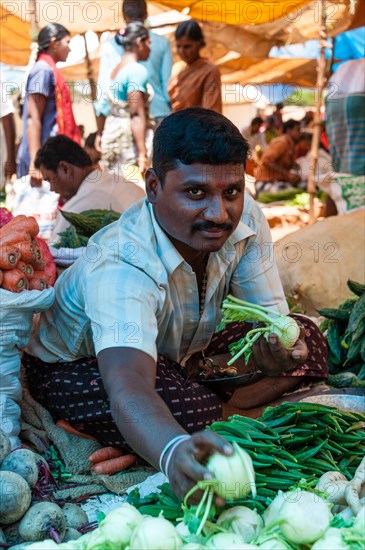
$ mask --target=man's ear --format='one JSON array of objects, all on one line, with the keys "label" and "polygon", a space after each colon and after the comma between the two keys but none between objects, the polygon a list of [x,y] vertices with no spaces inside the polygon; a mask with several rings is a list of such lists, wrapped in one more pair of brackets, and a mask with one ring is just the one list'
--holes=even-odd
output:
[{"label": "man's ear", "polygon": [[146,188],[146,192],[147,196],[149,202],[153,204],[157,202],[158,193],[161,188],[161,183],[154,169],[150,167],[147,171],[145,175]]},{"label": "man's ear", "polygon": [[68,162],[64,160],[61,160],[58,165],[57,170],[68,176],[71,176],[73,173],[73,165]]}]

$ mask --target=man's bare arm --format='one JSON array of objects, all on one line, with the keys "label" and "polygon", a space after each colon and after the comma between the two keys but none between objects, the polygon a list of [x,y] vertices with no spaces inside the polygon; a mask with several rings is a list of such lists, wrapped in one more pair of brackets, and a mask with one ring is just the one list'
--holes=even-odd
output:
[{"label": "man's bare arm", "polygon": [[[114,421],[123,437],[133,450],[158,469],[160,456],[164,446],[177,436],[186,434],[185,430],[179,425],[164,402],[155,391],[156,373],[156,363],[150,356],[141,351],[128,348],[119,347],[106,349],[100,352],[97,357],[100,371],[106,391],[110,399],[111,411]],[[217,451],[227,455],[232,453],[231,447],[219,436],[210,430],[194,433],[190,439],[179,444],[173,454],[170,462],[169,477],[172,488],[181,499],[191,487],[195,485],[196,481],[210,475],[209,471],[201,464],[212,452]]]}]

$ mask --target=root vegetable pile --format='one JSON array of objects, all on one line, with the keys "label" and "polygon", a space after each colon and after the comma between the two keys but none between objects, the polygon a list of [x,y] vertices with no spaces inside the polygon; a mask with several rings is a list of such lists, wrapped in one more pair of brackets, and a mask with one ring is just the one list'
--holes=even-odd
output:
[{"label": "root vegetable pile", "polygon": [[20,215],[8,220],[11,215],[9,214],[7,223],[3,224],[0,230],[0,287],[10,292],[19,293],[25,290],[43,290],[49,286],[53,286],[56,276],[56,267],[47,245],[44,241],[37,236],[39,232],[39,227],[35,218],[30,216]]}]

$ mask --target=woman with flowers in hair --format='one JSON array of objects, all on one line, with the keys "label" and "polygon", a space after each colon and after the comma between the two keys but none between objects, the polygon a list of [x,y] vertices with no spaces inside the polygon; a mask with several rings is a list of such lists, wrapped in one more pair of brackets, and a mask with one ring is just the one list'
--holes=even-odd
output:
[{"label": "woman with flowers in hair", "polygon": [[34,161],[37,151],[50,136],[63,134],[80,144],[80,133],[73,114],[71,97],[69,89],[60,70],[56,66],[57,62],[65,62],[70,51],[69,43],[71,39],[69,31],[61,24],[52,23],[41,29],[38,38],[38,49],[37,60],[30,72],[27,80],[23,114],[23,134],[18,154],[18,178],[30,174],[32,186],[41,185],[42,177],[39,171],[34,168]]},{"label": "woman with flowers in hair", "polygon": [[137,165],[142,174],[149,168],[149,145],[152,141],[152,127],[149,120],[149,102],[151,90],[148,86],[148,70],[139,62],[148,60],[150,52],[150,41],[148,31],[140,21],[134,21],[116,35],[117,42],[123,46],[125,53],[121,60],[113,70],[111,74],[111,84],[106,92],[109,104],[110,110],[106,120],[101,143],[103,168],[111,172],[118,172],[123,164]]}]

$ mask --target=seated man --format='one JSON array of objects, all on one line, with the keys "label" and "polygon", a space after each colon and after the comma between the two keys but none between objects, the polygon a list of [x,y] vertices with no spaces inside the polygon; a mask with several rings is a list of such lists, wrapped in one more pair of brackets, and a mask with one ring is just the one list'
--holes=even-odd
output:
[{"label": "seated man", "polygon": [[[23,359],[31,392],[55,417],[64,419],[105,445],[130,448],[155,467],[166,467],[166,445],[172,444],[167,473],[174,491],[181,497],[208,472],[200,463],[213,451],[229,454],[233,451],[215,432],[201,429],[224,416],[224,402],[218,395],[192,378],[190,368],[196,357],[211,356],[228,352],[228,343],[240,339],[246,324],[235,323],[214,335],[220,316],[221,305],[228,293],[287,314],[288,308],[273,258],[270,232],[263,214],[252,198],[245,195],[245,163],[248,147],[236,126],[219,113],[197,108],[178,111],[164,119],[154,136],[153,168],[146,172],[147,199],[134,205],[116,222],[100,231],[90,239],[87,252],[60,276],[56,284],[55,305],[40,317],[38,327]],[[239,388],[233,395],[238,408],[245,409],[269,402],[311,377],[326,378],[326,341],[309,319],[301,317],[304,327],[292,349],[286,350],[273,333],[268,340],[260,338],[254,347],[253,362],[268,376],[247,387]]]},{"label": "seated man", "polygon": [[242,135],[246,140],[250,147],[250,156],[256,161],[260,159],[263,152],[266,149],[267,145],[264,133],[260,132],[262,126],[264,121],[261,117],[254,117],[251,122],[250,125],[242,130]]},{"label": "seated man", "polygon": [[[91,209],[112,209],[118,212],[122,213],[141,198],[145,197],[144,191],[137,185],[118,176],[101,171],[99,167],[93,163],[89,156],[80,145],[62,134],[48,139],[38,151],[35,161],[35,167],[40,170],[44,179],[50,182],[51,190],[59,193],[62,204],[62,208],[66,211],[77,213]],[[60,239],[59,233],[65,230],[69,225],[68,221],[58,212],[55,226],[49,240],[49,244],[57,243]]]},{"label": "seated man", "polygon": [[263,191],[274,193],[281,190],[296,187],[300,181],[300,176],[294,169],[295,144],[300,139],[300,122],[291,119],[283,124],[283,134],[273,139],[264,152],[262,157],[261,162],[256,174],[256,192],[259,193]]}]

